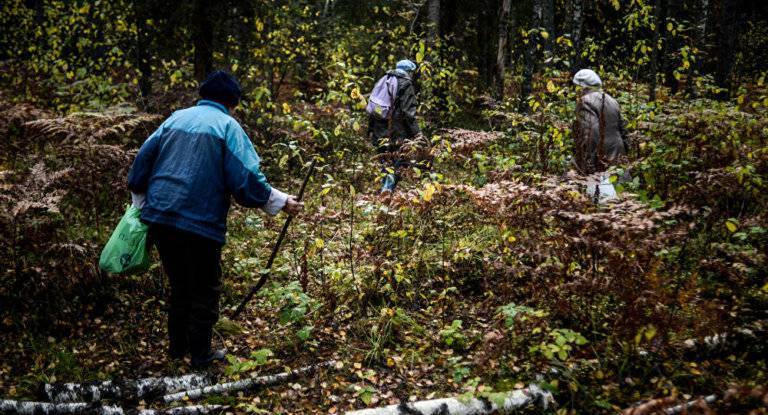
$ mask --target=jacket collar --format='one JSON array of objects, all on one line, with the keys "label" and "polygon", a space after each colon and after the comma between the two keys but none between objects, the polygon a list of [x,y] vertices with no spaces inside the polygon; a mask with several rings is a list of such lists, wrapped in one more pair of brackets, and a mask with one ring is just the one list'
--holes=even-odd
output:
[{"label": "jacket collar", "polygon": [[209,100],[204,99],[197,101],[197,106],[206,105],[214,107],[220,110],[226,114],[229,114],[227,108],[223,105],[217,102]]}]

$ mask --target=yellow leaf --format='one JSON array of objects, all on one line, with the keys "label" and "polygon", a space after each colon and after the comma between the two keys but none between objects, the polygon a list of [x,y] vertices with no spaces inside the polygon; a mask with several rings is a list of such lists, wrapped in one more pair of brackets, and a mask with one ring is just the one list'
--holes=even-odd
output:
[{"label": "yellow leaf", "polygon": [[546,87],[548,92],[551,93],[552,93],[556,92],[556,88],[554,84],[550,79],[547,83]]},{"label": "yellow leaf", "polygon": [[666,27],[667,31],[672,32],[674,28],[672,23],[670,22],[668,22]]},{"label": "yellow leaf", "polygon": [[231,68],[232,72],[233,72],[237,71],[238,65],[236,62],[235,64],[233,64]]},{"label": "yellow leaf", "polygon": [[429,202],[432,198],[435,192],[436,188],[430,183],[426,187],[424,191],[423,198],[424,202]]},{"label": "yellow leaf", "polygon": [[726,221],[725,224],[728,230],[732,233],[736,232],[738,228],[737,223],[733,220],[730,219]]},{"label": "yellow leaf", "polygon": [[646,340],[650,340],[654,338],[657,332],[657,330],[654,325],[650,325],[644,333]]},{"label": "yellow leaf", "polygon": [[548,39],[549,35],[548,32],[544,31],[543,30],[540,34],[543,39]]},{"label": "yellow leaf", "polygon": [[291,108],[289,104],[286,102],[285,101],[282,105],[282,109],[284,114],[288,114],[291,112]]}]

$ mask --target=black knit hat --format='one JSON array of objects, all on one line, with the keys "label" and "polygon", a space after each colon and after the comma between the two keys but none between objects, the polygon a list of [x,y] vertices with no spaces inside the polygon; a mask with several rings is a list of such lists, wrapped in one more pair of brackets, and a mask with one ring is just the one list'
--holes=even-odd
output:
[{"label": "black knit hat", "polygon": [[205,80],[200,84],[199,95],[204,99],[215,101],[230,107],[234,107],[239,103],[241,95],[241,88],[237,80],[230,74],[222,70],[218,70],[209,74]]}]

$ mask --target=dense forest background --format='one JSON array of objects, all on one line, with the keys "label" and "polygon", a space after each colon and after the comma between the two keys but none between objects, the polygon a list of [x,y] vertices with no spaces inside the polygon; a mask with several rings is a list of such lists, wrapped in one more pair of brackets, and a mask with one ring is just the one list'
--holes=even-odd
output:
[{"label": "dense forest background", "polygon": [[[190,368],[165,360],[164,308],[168,287],[158,263],[143,275],[111,276],[98,272],[98,254],[129,200],[125,182],[128,168],[143,140],[173,111],[194,104],[198,82],[213,69],[226,69],[240,79],[245,97],[234,113],[256,145],[269,179],[283,189],[296,189],[309,160],[319,159],[305,213],[291,228],[288,244],[277,259],[274,281],[247,312],[244,331],[220,329],[218,341],[230,348],[231,360],[214,373],[223,379],[237,379],[334,358],[344,364],[308,380],[254,393],[207,398],[239,412],[329,413],[408,400],[514,390],[534,383],[553,393],[557,413],[615,413],[643,402],[636,415],[716,393],[716,402],[694,404],[697,413],[766,413],[766,337],[768,210],[766,175],[768,168],[768,8],[764,1],[734,0],[419,0],[68,1],[4,0],[0,8],[0,393],[7,398],[33,399],[40,384],[185,373]],[[630,163],[610,171],[614,178],[629,173],[633,180],[616,186],[623,198],[608,206],[594,205],[581,191],[584,179],[569,172],[573,143],[571,127],[577,92],[570,79],[581,67],[594,69],[621,105],[631,138]],[[418,119],[431,144],[425,164],[409,170],[390,204],[376,199],[380,170],[366,136],[365,98],[377,79],[403,57],[417,62]],[[233,208],[224,260],[224,306],[235,304],[259,274],[281,223],[251,210]]]}]

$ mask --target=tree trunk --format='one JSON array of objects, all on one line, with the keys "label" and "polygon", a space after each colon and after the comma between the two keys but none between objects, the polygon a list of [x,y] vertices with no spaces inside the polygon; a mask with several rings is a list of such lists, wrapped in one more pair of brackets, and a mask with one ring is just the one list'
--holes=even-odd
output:
[{"label": "tree trunk", "polygon": [[555,7],[554,0],[539,0],[541,12],[540,14],[541,22],[540,24],[549,36],[545,39],[542,39],[542,46],[547,58],[552,52],[552,47],[553,41],[556,37],[554,19]]},{"label": "tree trunk", "polygon": [[[535,68],[536,64],[537,48],[538,43],[541,38],[539,34],[535,34],[531,35],[529,29],[529,33],[526,37],[528,43],[523,45],[524,50],[523,75],[520,91],[520,103],[519,108],[521,112],[526,112],[529,110],[528,99],[533,90],[532,85]],[[542,8],[543,0],[533,0],[532,5],[532,9],[531,28],[539,28],[541,24]]]},{"label": "tree trunk", "polygon": [[459,15],[459,4],[458,0],[441,0],[441,8],[440,35],[443,36],[453,33],[455,28],[458,23]]},{"label": "tree trunk", "polygon": [[495,99],[502,100],[504,96],[505,64],[505,53],[507,49],[509,16],[511,7],[511,0],[502,0],[502,4],[499,19],[499,25],[497,49],[496,61],[494,73],[494,83]]},{"label": "tree trunk", "polygon": [[735,55],[736,43],[738,36],[737,14],[738,0],[721,0],[718,21],[719,33],[717,37],[717,56],[715,76],[715,80],[718,86],[724,90],[718,94],[718,98],[727,100],[730,96],[731,86],[731,79]]},{"label": "tree trunk", "polygon": [[709,12],[709,0],[702,0],[698,11],[697,22],[694,35],[693,47],[698,49],[698,53],[691,53],[695,61],[691,63],[687,79],[686,87],[688,95],[694,98],[698,96],[695,77],[700,74],[706,42],[707,24]]},{"label": "tree trunk", "polygon": [[680,18],[680,4],[676,1],[664,1],[662,24],[662,35],[664,45],[662,55],[664,78],[664,84],[670,88],[670,95],[676,94],[679,89],[679,82],[675,75],[675,71],[678,66],[679,51],[682,45],[680,36],[667,31],[667,24],[672,23],[675,28]]},{"label": "tree trunk", "polygon": [[195,0],[193,13],[191,30],[194,49],[194,76],[198,81],[202,81],[213,70],[213,40],[214,36],[212,19],[213,15],[210,0]]},{"label": "tree trunk", "polygon": [[477,62],[478,68],[479,86],[482,90],[486,90],[490,85],[492,66],[494,64],[489,61],[489,45],[492,37],[490,27],[489,29],[491,17],[487,8],[488,0],[483,0],[478,14],[476,23],[477,37],[477,48],[478,58]]},{"label": "tree trunk", "polygon": [[324,18],[328,17],[331,12],[333,11],[335,0],[324,0],[324,4],[323,8],[322,17]]},{"label": "tree trunk", "polygon": [[432,45],[436,41],[440,34],[441,6],[441,0],[428,0],[428,9],[427,13],[428,27],[428,42]]},{"label": "tree trunk", "polygon": [[584,5],[583,0],[570,0],[570,8],[571,18],[568,29],[572,43],[573,53],[571,65],[572,73],[573,74],[581,68],[582,62],[581,35],[584,17],[583,11]]},{"label": "tree trunk", "polygon": [[657,78],[658,66],[658,57],[659,53],[658,49],[658,45],[660,38],[660,34],[662,23],[662,9],[661,4],[662,0],[654,0],[654,27],[652,39],[650,47],[651,47],[650,68],[649,95],[649,102],[655,101],[656,99]]},{"label": "tree trunk", "polygon": [[528,388],[507,393],[494,393],[467,399],[463,398],[446,398],[391,405],[386,407],[349,411],[344,415],[429,415],[433,414],[450,415],[479,415],[503,413],[510,413],[531,406],[536,406],[545,410],[554,402],[552,395],[535,385],[530,384]]}]

